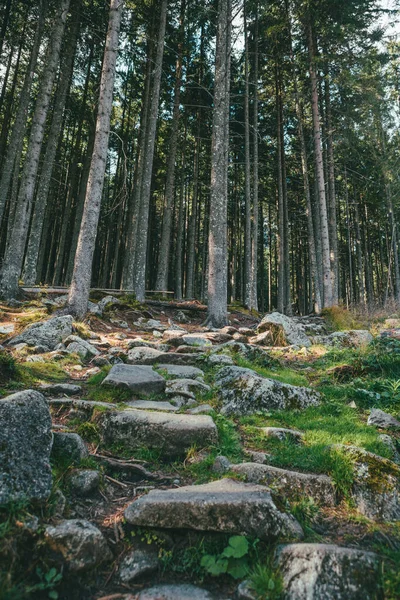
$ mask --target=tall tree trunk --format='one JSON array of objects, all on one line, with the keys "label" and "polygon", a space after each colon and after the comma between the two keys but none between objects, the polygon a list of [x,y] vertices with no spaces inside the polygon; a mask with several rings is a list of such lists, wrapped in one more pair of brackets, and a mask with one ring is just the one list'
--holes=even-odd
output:
[{"label": "tall tree trunk", "polygon": [[219,0],[218,7],[218,24],[216,48],[214,91],[214,100],[211,157],[211,173],[209,241],[208,288],[208,312],[207,321],[208,325],[219,328],[224,326],[227,322],[227,211],[228,189],[229,135],[230,93],[231,26],[231,0]]},{"label": "tall tree trunk", "polygon": [[251,197],[251,173],[250,150],[250,128],[249,105],[249,55],[248,42],[247,19],[247,6],[246,0],[244,0],[243,16],[244,22],[244,50],[245,58],[244,62],[245,74],[244,113],[244,145],[245,163],[244,167],[245,173],[245,217],[244,260],[244,284],[243,288],[244,294],[244,304],[248,309],[250,304],[251,268]]},{"label": "tall tree trunk", "polygon": [[37,274],[37,262],[46,207],[57,149],[57,145],[61,130],[64,110],[72,75],[77,41],[80,23],[80,16],[81,0],[75,0],[71,6],[73,18],[67,42],[65,46],[65,59],[61,64],[60,75],[55,98],[50,129],[46,144],[46,150],[39,180],[25,260],[23,280],[28,285],[32,285],[36,282]]},{"label": "tall tree trunk", "polygon": [[117,59],[119,34],[123,8],[123,0],[111,0],[109,20],[102,70],[95,139],[85,200],[83,215],[75,258],[74,268],[68,300],[68,311],[79,318],[83,318],[87,311],[91,280],[92,264],[100,212],[104,178],[106,168],[114,85]]},{"label": "tall tree trunk", "polygon": [[320,221],[322,252],[323,280],[323,307],[331,307],[333,304],[333,279],[332,275],[329,236],[329,228],[323,162],[319,102],[317,73],[315,60],[316,56],[312,26],[310,20],[307,24],[307,33],[309,56],[309,68],[311,84],[311,96],[313,127],[314,152],[316,179],[318,192],[318,200],[320,215]]},{"label": "tall tree trunk", "polygon": [[45,11],[47,4],[47,0],[41,0],[39,5],[38,19],[28,67],[26,72],[13,127],[8,146],[5,156],[1,173],[0,186],[0,221],[2,219],[13,173],[14,165],[19,169],[20,158],[22,151],[28,113],[30,98],[30,92],[36,68],[45,19]]},{"label": "tall tree trunk", "polygon": [[0,60],[2,54],[4,41],[5,37],[5,33],[6,33],[10,15],[11,9],[11,0],[6,0],[4,10],[2,16],[2,24],[0,30]]},{"label": "tall tree trunk", "polygon": [[45,126],[52,95],[53,87],[59,65],[61,46],[70,0],[61,0],[51,37],[35,109],[33,117],[27,152],[21,178],[21,183],[17,203],[17,207],[10,242],[6,249],[1,277],[1,293],[7,300],[16,297],[18,293],[18,283],[23,263],[24,253],[35,188],[39,164],[40,154],[45,132]]},{"label": "tall tree trunk", "polygon": [[252,225],[251,246],[251,260],[250,273],[249,296],[249,308],[258,311],[258,295],[257,291],[258,275],[258,226],[259,218],[258,195],[259,177],[258,162],[259,158],[258,121],[258,83],[259,63],[258,48],[259,50],[258,37],[258,5],[256,2],[256,8],[254,40],[254,72],[253,127],[253,203]]},{"label": "tall tree trunk", "polygon": [[168,0],[161,0],[160,22],[157,43],[157,47],[152,91],[150,103],[148,126],[146,133],[145,146],[145,155],[143,167],[143,177],[141,189],[140,205],[136,239],[136,247],[135,260],[136,264],[135,283],[135,288],[136,298],[140,301],[144,301],[145,295],[147,250],[148,245],[149,213],[154,154],[156,131],[158,115],[160,91],[166,23],[167,8]]},{"label": "tall tree trunk", "polygon": [[164,291],[168,289],[168,275],[171,240],[172,215],[175,187],[175,181],[176,159],[178,140],[180,107],[180,94],[182,82],[183,49],[185,20],[186,0],[181,0],[179,37],[178,54],[176,64],[173,113],[170,138],[168,146],[167,176],[166,180],[165,203],[158,266],[155,289],[160,291]]},{"label": "tall tree trunk", "polygon": [[329,68],[328,66],[325,78],[325,117],[326,127],[327,149],[327,160],[329,203],[329,220],[330,242],[331,266],[333,281],[333,296],[332,300],[334,305],[337,305],[339,301],[339,273],[338,250],[337,215],[335,175],[334,150],[333,141],[332,117]]}]

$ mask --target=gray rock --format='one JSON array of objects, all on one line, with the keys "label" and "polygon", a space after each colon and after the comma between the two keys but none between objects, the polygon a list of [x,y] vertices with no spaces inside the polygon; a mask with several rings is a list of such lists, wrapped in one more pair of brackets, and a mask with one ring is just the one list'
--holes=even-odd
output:
[{"label": "gray rock", "polygon": [[143,338],[136,338],[128,341],[128,349],[131,349],[139,347],[147,347],[155,349],[161,352],[166,352],[170,349],[169,345],[142,339]]},{"label": "gray rock", "polygon": [[156,549],[133,549],[124,557],[118,569],[117,577],[120,582],[124,584],[128,584],[146,575],[149,575],[158,569],[160,562],[158,557],[158,553]]},{"label": "gray rock", "polygon": [[95,356],[91,361],[91,365],[92,364],[99,367],[105,366],[109,366],[111,364],[109,360],[104,356],[98,355],[99,356]]},{"label": "gray rock", "polygon": [[217,473],[222,474],[230,470],[231,464],[227,457],[220,455],[221,456],[217,456],[213,464],[212,469],[213,471]]},{"label": "gray rock", "polygon": [[73,492],[81,496],[87,496],[93,493],[98,490],[100,483],[100,476],[98,471],[94,470],[84,469],[72,471],[69,477],[69,483],[71,488]]},{"label": "gray rock", "polygon": [[247,580],[243,580],[238,586],[236,592],[236,596],[237,600],[257,600],[257,596],[256,596],[254,591],[252,590],[250,586],[250,582]]},{"label": "gray rock", "polygon": [[170,364],[164,364],[162,363],[157,365],[157,368],[166,371],[168,375],[173,377],[176,379],[193,379],[200,378],[204,377],[204,372],[200,369],[196,367],[192,366],[185,366]]},{"label": "gray rock", "polygon": [[326,336],[315,336],[313,339],[313,344],[318,344],[336,347],[362,347],[367,345],[373,341],[373,337],[369,331],[365,330],[350,330],[346,331],[339,331]]},{"label": "gray rock", "polygon": [[222,413],[228,415],[232,414],[243,415],[252,414],[261,410],[277,410],[300,409],[318,405],[320,401],[320,394],[312,389],[304,387],[298,387],[262,377],[250,369],[228,366],[220,370],[216,378],[219,396],[223,404]]},{"label": "gray rock", "polygon": [[72,520],[64,520],[54,526],[46,526],[44,535],[46,544],[55,554],[55,560],[68,567],[71,572],[78,572],[87,570],[93,568],[106,561],[110,560],[112,556],[105,539],[99,529],[86,520],[74,519]]},{"label": "gray rock", "polygon": [[79,385],[64,383],[53,383],[51,384],[42,384],[39,386],[39,390],[44,393],[55,394],[63,394],[68,396],[77,395],[82,392],[82,387]]},{"label": "gray rock", "polygon": [[4,325],[0,326],[0,334],[3,335],[8,335],[14,332],[15,328],[15,325],[13,324],[7,324],[9,325]]},{"label": "gray rock", "polygon": [[53,441],[52,456],[57,460],[67,460],[77,464],[83,459],[88,457],[88,450],[82,438],[78,434],[74,433],[54,432],[53,436],[54,442]]},{"label": "gray rock", "polygon": [[182,341],[187,345],[192,346],[207,347],[211,347],[213,343],[209,340],[205,334],[187,334],[182,336]]},{"label": "gray rock", "polygon": [[102,313],[103,313],[105,309],[111,305],[116,305],[120,306],[122,304],[119,299],[113,296],[109,295],[100,300],[97,305],[101,312]]},{"label": "gray rock", "polygon": [[129,505],[125,511],[125,518],[128,523],[136,526],[221,532],[255,536],[261,539],[271,540],[283,536],[294,539],[301,539],[303,535],[302,529],[298,522],[290,515],[280,512],[275,505],[267,487],[242,483],[227,478],[210,483],[167,490],[154,490]]},{"label": "gray rock", "polygon": [[379,586],[380,578],[381,559],[375,554],[357,549],[343,548],[335,545],[315,544],[290,544],[278,548],[277,561],[283,581],[283,600],[383,600],[383,593]]},{"label": "gray rock", "polygon": [[96,347],[78,336],[72,335],[65,340],[65,344],[67,348],[68,353],[77,353],[81,358],[85,359],[92,358],[100,354],[100,353]]},{"label": "gray rock", "polygon": [[245,477],[248,482],[266,485],[275,491],[289,499],[300,499],[306,496],[314,499],[317,503],[327,506],[334,506],[336,503],[336,498],[335,489],[332,481],[327,475],[319,475],[290,471],[264,464],[250,463],[241,463],[243,464],[232,465],[231,470]]},{"label": "gray rock", "polygon": [[230,356],[222,354],[211,354],[208,358],[208,364],[214,366],[221,366],[234,365],[234,361],[233,360]]},{"label": "gray rock", "polygon": [[355,504],[360,513],[374,521],[395,521],[400,519],[400,467],[393,462],[363,449],[352,446],[336,445],[335,448],[344,453],[350,458],[354,466],[354,481],[351,492]]},{"label": "gray rock", "polygon": [[393,440],[389,435],[385,434],[381,434],[378,436],[381,442],[391,450],[392,454],[392,459],[396,464],[400,464],[400,455],[395,444]]},{"label": "gray rock", "polygon": [[0,401],[0,506],[9,502],[28,501],[44,501],[50,496],[52,485],[52,476],[50,464],[50,454],[52,445],[51,418],[48,405],[43,395],[36,391],[28,390],[10,395]]},{"label": "gray rock", "polygon": [[250,450],[251,449],[245,449],[244,453],[246,457],[250,459],[251,462],[259,464],[268,464],[271,454],[263,452]]},{"label": "gray rock", "polygon": [[98,401],[91,401],[78,399],[64,398],[57,398],[53,399],[49,399],[48,402],[50,405],[59,406],[68,406],[72,408],[84,411],[92,414],[94,408],[97,407],[107,408],[108,409],[117,408],[116,404]]},{"label": "gray rock", "polygon": [[66,498],[62,491],[58,488],[52,493],[51,512],[52,516],[59,518],[63,516],[66,506]]},{"label": "gray rock", "polygon": [[172,405],[170,402],[164,401],[137,400],[133,401],[130,401],[125,404],[133,409],[154,410],[164,411],[171,412],[177,412],[180,407]]},{"label": "gray rock", "polygon": [[198,358],[205,356],[201,353],[194,353],[186,354],[167,352],[161,352],[153,348],[140,347],[132,349],[128,352],[128,363],[140,365],[152,365],[157,363],[162,364],[169,364],[182,365],[195,363]]},{"label": "gray rock", "polygon": [[54,350],[59,343],[63,341],[72,334],[72,330],[73,320],[72,316],[65,316],[55,317],[43,322],[35,323],[29,326],[21,333],[8,342],[10,345],[15,346],[24,343],[30,346],[36,346],[40,345],[49,350]]},{"label": "gray rock", "polygon": [[263,346],[272,346],[274,345],[274,341],[272,333],[270,331],[266,331],[262,333],[261,333],[248,339],[251,344]]},{"label": "gray rock", "polygon": [[265,436],[275,438],[282,441],[289,439],[295,442],[301,442],[303,437],[304,437],[304,433],[294,430],[284,428],[274,427],[262,427],[258,428]]},{"label": "gray rock", "polygon": [[285,315],[283,315],[277,312],[274,312],[265,316],[258,327],[258,332],[262,333],[268,330],[272,330],[278,326],[282,328],[287,344],[291,345],[292,344],[300,346],[307,347],[311,345],[311,342],[300,326],[291,318]]},{"label": "gray rock", "polygon": [[88,301],[88,311],[89,313],[97,316],[101,316],[102,315],[102,311],[98,304]]},{"label": "gray rock", "polygon": [[194,398],[196,393],[201,392],[207,392],[211,390],[210,386],[198,380],[188,379],[179,379],[177,380],[173,380],[167,381],[166,388],[166,394],[173,395],[178,395],[185,396],[190,398]]},{"label": "gray rock", "polygon": [[176,341],[177,339],[179,343],[182,343],[181,339],[183,335],[187,334],[187,331],[181,328],[178,329],[176,328],[173,329],[168,329],[163,332],[163,338],[169,342],[172,340]]},{"label": "gray rock", "polygon": [[211,417],[203,415],[197,416],[128,409],[129,410],[107,412],[100,416],[100,423],[103,441],[107,443],[119,443],[129,449],[135,449],[142,446],[163,450],[165,458],[185,454],[192,446],[203,447],[217,442],[218,436],[216,427]]},{"label": "gray rock", "polygon": [[118,364],[113,366],[105,379],[103,380],[102,385],[107,386],[115,386],[129,389],[133,392],[148,395],[160,393],[164,391],[166,383],[164,378],[159,374],[153,370],[151,366],[144,366],[132,365]]},{"label": "gray rock", "polygon": [[214,410],[214,409],[211,405],[207,404],[202,404],[198,406],[187,410],[187,413],[190,414],[195,415],[207,413]]},{"label": "gray rock", "polygon": [[189,584],[183,584],[173,585],[165,584],[142,590],[138,595],[137,600],[213,600],[212,596],[208,591]]},{"label": "gray rock", "polygon": [[400,429],[400,422],[391,415],[379,409],[372,409],[369,417],[367,421],[368,425],[373,425],[383,429],[391,429],[395,430]]}]

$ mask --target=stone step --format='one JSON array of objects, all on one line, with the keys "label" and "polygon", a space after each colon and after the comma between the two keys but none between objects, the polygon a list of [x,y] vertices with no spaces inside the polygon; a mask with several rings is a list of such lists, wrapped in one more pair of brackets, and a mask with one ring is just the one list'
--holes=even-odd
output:
[{"label": "stone step", "polygon": [[360,550],[340,547],[336,545],[315,544],[311,543],[305,544],[297,543],[278,547],[277,562],[283,582],[283,600],[383,600],[383,592],[380,587],[380,579],[381,559],[374,553]]},{"label": "stone step", "polygon": [[271,487],[275,491],[289,499],[297,500],[307,496],[314,499],[318,503],[325,506],[334,506],[336,503],[336,498],[335,489],[332,481],[328,476],[304,473],[286,470],[268,465],[256,463],[241,463],[243,464],[231,465],[230,469],[235,472],[245,477],[246,481],[254,483],[263,484]]},{"label": "stone step", "polygon": [[103,386],[113,386],[125,388],[137,393],[148,395],[162,393],[165,388],[165,380],[161,375],[156,372],[149,366],[128,365],[122,364],[116,364],[111,369],[107,376],[102,383]]},{"label": "stone step", "polygon": [[185,454],[192,447],[202,448],[217,442],[218,436],[216,425],[210,416],[200,415],[173,414],[132,409],[127,409],[120,411],[109,411],[99,416],[99,423],[102,439],[105,444],[121,444],[127,449],[134,450],[141,447],[151,448],[161,450],[165,459]]},{"label": "stone step", "polygon": [[153,348],[139,347],[128,351],[128,363],[134,365],[145,365],[164,364],[187,365],[197,364],[196,363],[198,359],[204,356],[204,354],[200,352],[184,354],[172,352],[161,352]]},{"label": "stone step", "polygon": [[130,401],[125,404],[133,409],[154,410],[170,412],[175,412],[179,411],[180,407],[179,406],[175,406],[169,402],[165,401],[138,400]]},{"label": "stone step", "polygon": [[268,540],[276,539],[282,536],[289,539],[302,539],[303,533],[301,526],[292,516],[278,510],[272,499],[270,492],[267,487],[239,482],[231,479],[223,479],[206,484],[190,486],[162,491],[154,490],[130,504],[125,511],[125,518],[129,524],[142,527],[151,527],[171,529],[181,529],[249,535]]}]

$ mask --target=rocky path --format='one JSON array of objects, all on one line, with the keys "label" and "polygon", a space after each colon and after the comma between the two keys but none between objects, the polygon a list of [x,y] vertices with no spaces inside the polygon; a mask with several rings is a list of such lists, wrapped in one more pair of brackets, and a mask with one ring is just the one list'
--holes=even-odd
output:
[{"label": "rocky path", "polygon": [[[31,501],[18,517],[22,530],[15,537],[15,521],[8,526],[15,542],[2,555],[11,571],[29,547],[35,562],[63,575],[59,582],[51,579],[30,596],[75,599],[204,599],[255,598],[280,597],[290,599],[383,599],[382,574],[393,570],[390,554],[400,549],[395,522],[400,520],[400,471],[396,444],[400,423],[394,416],[376,407],[349,427],[350,435],[332,436],[331,443],[320,444],[310,429],[284,425],[294,416],[308,415],[320,423],[321,431],[332,416],[322,388],[313,386],[313,363],[325,347],[366,348],[373,338],[367,330],[327,334],[322,318],[290,319],[274,312],[259,322],[239,313],[230,326],[217,331],[205,330],[192,310],[153,314],[137,307],[129,308],[115,298],[106,298],[90,307],[92,314],[85,326],[74,324],[70,316],[56,316],[29,326],[10,338],[10,316],[4,327],[4,355],[16,357],[28,372],[31,364],[42,374],[29,389],[14,392],[4,376],[4,399],[0,401],[0,508]],[[292,360],[305,362],[291,377],[295,382],[281,381],[276,352],[283,368]],[[383,456],[357,445],[359,427],[363,431]],[[51,382],[51,364],[65,373],[63,381]],[[320,459],[320,469],[307,459],[307,452]],[[52,310],[62,304],[62,299],[50,302]],[[258,566],[261,582],[253,573]]]}]

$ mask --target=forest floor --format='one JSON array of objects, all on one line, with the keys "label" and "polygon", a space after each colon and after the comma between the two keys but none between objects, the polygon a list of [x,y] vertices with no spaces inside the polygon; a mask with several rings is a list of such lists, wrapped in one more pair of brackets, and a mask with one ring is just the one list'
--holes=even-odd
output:
[{"label": "forest floor", "polygon": [[[279,500],[284,508],[296,517],[305,532],[304,542],[333,544],[375,552],[384,558],[382,578],[385,599],[392,600],[400,597],[400,522],[371,520],[359,512],[352,496],[354,466],[345,453],[330,451],[336,445],[355,446],[396,462],[400,451],[400,430],[387,431],[367,424],[371,409],[378,408],[398,418],[400,411],[400,322],[398,314],[371,317],[366,325],[343,311],[340,321],[337,315],[328,315],[325,325],[328,330],[369,327],[375,340],[363,347],[332,347],[316,344],[309,347],[261,347],[263,352],[250,358],[234,348],[225,351],[237,366],[251,369],[262,376],[280,382],[314,389],[322,394],[321,404],[301,410],[263,410],[240,416],[227,416],[221,413],[221,400],[215,381],[218,368],[206,360],[211,347],[200,348],[204,356],[196,363],[204,372],[204,382],[210,389],[198,392],[190,408],[206,405],[218,429],[218,442],[204,447],[195,444],[180,458],[167,459],[162,451],[144,446],[133,450],[118,444],[104,444],[98,424],[103,408],[96,408],[88,420],[77,407],[60,403],[51,406],[54,431],[76,432],[83,438],[89,450],[89,456],[81,460],[79,468],[100,470],[102,484],[94,494],[84,497],[75,494],[69,485],[69,474],[78,466],[69,460],[53,460],[53,492],[47,505],[38,510],[24,504],[0,510],[0,598],[10,600],[22,598],[101,599],[135,598],[140,590],[156,583],[188,582],[212,591],[216,598],[233,597],[239,581],[247,571],[258,598],[278,598],[280,593],[279,575],[273,565],[274,546],[249,536],[243,561],[245,568],[240,579],[233,572],[212,576],[205,566],[204,556],[220,556],[229,541],[228,535],[205,535],[200,532],[166,532],[156,529],[131,527],[125,523],[124,511],[132,501],[153,489],[168,489],[217,480],[227,476],[241,481],[245,478],[228,466],[224,474],[214,466],[218,456],[226,457],[231,465],[252,461],[255,451],[265,464],[297,472],[323,474],[330,477],[336,492],[336,505],[325,506],[306,495],[296,498],[283,494]],[[172,307],[158,301],[142,306],[128,299],[126,303],[112,306],[101,316],[90,315],[84,323],[76,324],[76,335],[98,345],[101,354],[126,362],[128,343],[139,337],[149,343],[163,342],[162,330],[177,324],[189,333],[204,334],[204,307],[194,302]],[[83,387],[78,399],[115,404],[122,410],[128,401],[145,399],[124,389],[100,385],[111,369],[110,363],[100,367],[76,354],[42,353],[38,359],[27,346],[2,352],[1,391],[2,396],[28,388],[38,389],[42,384],[71,383]],[[41,553],[43,524],[55,521],[56,490],[61,490],[67,501],[63,518],[86,519],[103,531],[114,558],[88,573],[71,577],[63,567],[52,570],[53,562]],[[3,343],[32,323],[44,320],[55,310],[54,306],[34,300],[17,307],[0,305],[0,321]],[[160,561],[156,571],[130,583],[122,583],[117,576],[120,563],[129,550],[138,543],[156,548]],[[235,328],[256,329],[261,317],[231,306],[229,324]],[[264,427],[278,427],[303,432],[301,444],[290,438],[279,439],[265,435]],[[34,515],[39,516],[40,526],[28,540],[24,524]],[[163,326],[149,330],[140,324],[151,317]],[[155,402],[168,400],[164,393],[145,398]],[[393,442],[388,446],[380,435],[388,432]],[[188,406],[183,405],[176,414],[187,414]]]}]

